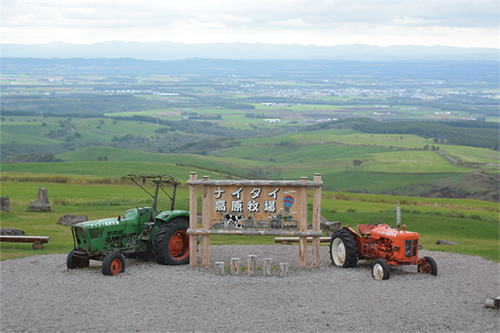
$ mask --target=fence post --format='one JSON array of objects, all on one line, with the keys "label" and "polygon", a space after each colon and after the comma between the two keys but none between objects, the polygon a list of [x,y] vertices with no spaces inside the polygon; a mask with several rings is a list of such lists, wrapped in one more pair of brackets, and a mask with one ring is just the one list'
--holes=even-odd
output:
[{"label": "fence post", "polygon": [[231,274],[234,276],[239,276],[241,275],[240,266],[240,258],[231,258],[230,264],[231,270]]},{"label": "fence post", "polygon": [[280,263],[280,270],[279,277],[281,277],[279,278],[288,277],[288,263]]},{"label": "fence post", "polygon": [[256,276],[256,255],[248,255],[248,261],[247,266],[248,276],[251,277]]},{"label": "fence post", "polygon": [[272,258],[265,258],[263,261],[263,276],[272,276]]},{"label": "fence post", "polygon": [[224,274],[224,262],[216,262],[215,265],[215,274],[219,276],[223,276]]}]

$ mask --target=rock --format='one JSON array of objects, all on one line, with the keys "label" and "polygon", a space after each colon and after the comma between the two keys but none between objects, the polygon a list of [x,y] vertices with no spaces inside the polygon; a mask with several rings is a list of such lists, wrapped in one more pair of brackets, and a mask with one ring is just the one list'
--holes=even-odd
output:
[{"label": "rock", "polygon": [[19,236],[26,235],[24,231],[10,228],[0,228],[0,234],[3,235],[10,235]]},{"label": "rock", "polygon": [[[320,223],[320,229],[323,230],[328,230],[334,232],[340,229],[341,227],[341,225],[340,221],[330,222],[323,216],[321,214]],[[311,223],[307,226],[307,230],[312,230],[312,223]]]},{"label": "rock", "polygon": [[32,246],[33,249],[42,249],[44,248],[44,244],[40,241],[35,241]]},{"label": "rock", "polygon": [[67,226],[71,226],[81,222],[85,222],[88,221],[88,216],[86,215],[74,216],[76,215],[67,214],[60,218],[56,223],[61,224]]},{"label": "rock", "polygon": [[2,196],[4,197],[0,197],[0,210],[8,212],[10,211],[10,201],[9,196]]},{"label": "rock", "polygon": [[451,241],[438,240],[436,243],[438,245],[459,245],[458,243]]},{"label": "rock", "polygon": [[340,229],[341,227],[341,223],[342,222],[338,221],[331,222],[327,220],[322,216],[321,215],[321,219],[320,228],[323,230],[327,230],[333,232],[334,232]]},{"label": "rock", "polygon": [[30,204],[27,210],[30,211],[40,212],[51,211],[51,207],[49,202],[47,190],[46,188],[39,188],[38,196],[36,200]]}]

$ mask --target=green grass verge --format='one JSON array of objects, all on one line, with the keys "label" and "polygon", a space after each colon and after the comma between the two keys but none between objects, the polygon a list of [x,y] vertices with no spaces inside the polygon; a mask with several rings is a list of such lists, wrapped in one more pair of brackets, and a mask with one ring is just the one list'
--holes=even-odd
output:
[{"label": "green grass verge", "polygon": [[[402,220],[409,230],[419,232],[424,249],[482,256],[488,260],[499,261],[499,222],[490,222],[498,218],[498,203],[468,200],[417,198],[340,193],[323,191],[322,200],[322,215],[332,221],[341,221],[343,225],[353,225],[383,221],[395,226],[395,210],[397,200],[401,200],[403,212]],[[73,247],[70,228],[56,224],[57,220],[65,214],[86,215],[91,220],[123,215],[124,211],[139,205],[149,205],[150,199],[141,189],[131,185],[93,185],[22,182],[1,182],[1,196],[9,195],[11,202],[11,212],[0,212],[1,226],[23,230],[30,236],[50,236],[50,242],[40,251],[31,249],[31,244],[17,243],[0,243],[0,260],[44,254],[59,253],[67,253]],[[229,244],[274,244],[274,237],[248,236],[211,236],[211,245]],[[28,204],[35,199],[39,187],[47,187],[52,207],[52,212],[39,213],[26,211]],[[188,188],[180,188],[177,195],[176,209],[189,210]],[[437,240],[449,240],[457,242],[459,246],[441,246],[435,244]],[[162,198],[159,203],[160,208],[166,209],[169,203],[168,199]],[[198,210],[201,211],[201,200],[198,199]]]}]

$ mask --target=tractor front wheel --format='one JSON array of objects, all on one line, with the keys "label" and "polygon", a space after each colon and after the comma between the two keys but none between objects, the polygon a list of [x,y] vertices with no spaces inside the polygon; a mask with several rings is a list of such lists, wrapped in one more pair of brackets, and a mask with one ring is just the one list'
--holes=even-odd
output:
[{"label": "tractor front wheel", "polygon": [[330,247],[330,255],[333,265],[344,268],[355,267],[358,261],[358,250],[356,242],[352,234],[344,229],[342,229],[335,232],[332,236],[329,247]]},{"label": "tractor front wheel", "polygon": [[104,258],[102,266],[102,272],[104,275],[113,276],[120,274],[118,273],[123,273],[125,270],[125,259],[123,255],[119,252],[112,252],[107,254]]},{"label": "tractor front wheel", "polygon": [[173,218],[173,219],[161,225],[156,232],[153,242],[153,252],[155,255],[159,264],[168,265],[174,265],[189,264],[189,236],[186,232],[189,226],[188,222],[186,220],[179,218]]},{"label": "tractor front wheel", "polygon": [[372,264],[372,277],[378,280],[386,280],[390,278],[390,268],[387,262],[383,259],[379,259],[381,258],[375,260]]},{"label": "tractor front wheel", "polygon": [[70,269],[83,268],[89,266],[89,259],[82,258],[80,257],[76,257],[74,254],[74,249],[68,253],[67,258],[67,268]]},{"label": "tractor front wheel", "polygon": [[433,275],[437,275],[438,267],[437,269],[437,264],[433,258],[431,257],[423,257],[423,259],[422,263],[418,265],[418,272],[420,273],[424,273]]}]

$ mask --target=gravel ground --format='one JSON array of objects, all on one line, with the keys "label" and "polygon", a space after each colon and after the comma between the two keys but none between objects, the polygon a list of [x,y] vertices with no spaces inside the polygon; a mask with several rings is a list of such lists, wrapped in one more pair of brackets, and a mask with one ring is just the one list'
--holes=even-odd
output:
[{"label": "gravel ground", "polygon": [[[321,247],[321,269],[298,269],[298,245],[276,245],[272,246],[211,246],[212,268],[191,268],[187,266],[161,266],[152,261],[128,260],[125,272],[115,277],[102,276],[99,262],[92,261],[89,268],[67,271],[65,255],[45,255],[0,262],[1,282],[1,301],[0,328],[2,332],[67,332],[183,332],[187,331],[222,332],[246,331],[283,332],[347,331],[364,332],[499,332],[499,310],[483,308],[486,298],[500,296],[499,279],[499,264],[476,257],[445,253],[420,251],[421,256],[430,255],[438,262],[438,276],[416,274],[416,266],[392,268],[390,280],[377,281],[372,278],[369,263],[361,261],[355,269],[342,269],[331,266],[327,247]],[[273,266],[286,261],[290,266],[289,276],[284,278],[273,277],[224,276],[215,276],[213,265],[214,261],[224,261],[227,267],[231,257],[239,257],[244,267],[249,254],[257,255],[257,261],[260,266],[263,258],[273,258]],[[197,254],[201,265],[201,251]]]}]

